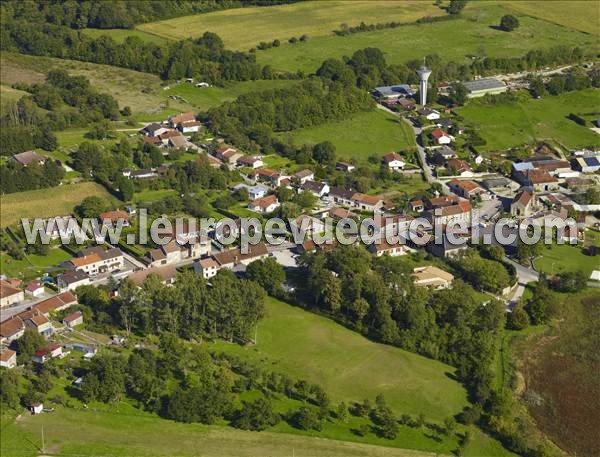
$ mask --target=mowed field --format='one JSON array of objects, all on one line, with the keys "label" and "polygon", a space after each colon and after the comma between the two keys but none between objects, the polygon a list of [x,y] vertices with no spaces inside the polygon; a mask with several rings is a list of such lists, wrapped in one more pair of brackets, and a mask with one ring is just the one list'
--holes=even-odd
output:
[{"label": "mowed field", "polygon": [[530,0],[526,1],[518,0],[502,0],[502,5],[517,12],[536,17],[573,29],[596,35],[600,35],[600,6],[596,0],[567,0],[563,1],[555,0],[551,1],[545,0]]},{"label": "mowed field", "polygon": [[[588,51],[597,50],[599,45],[597,37],[552,23],[514,12],[495,3],[474,1],[468,3],[463,13],[464,18],[435,23],[427,23],[353,34],[348,36],[336,36],[332,35],[315,37],[304,43],[289,44],[284,43],[279,47],[256,52],[257,61],[264,65],[270,65],[277,70],[314,72],[326,58],[350,56],[357,50],[368,47],[375,47],[381,49],[389,63],[404,63],[412,59],[420,59],[427,54],[437,54],[445,61],[451,60],[468,63],[470,56],[519,57],[533,49],[548,48],[559,45],[580,46]],[[521,27],[510,33],[495,28],[500,22],[501,17],[509,13],[517,14]],[[587,2],[590,21],[593,21],[595,2]]]},{"label": "mowed field", "polygon": [[366,398],[373,399],[380,393],[384,394],[387,402],[397,414],[423,414],[432,420],[441,420],[460,411],[466,404],[466,392],[460,384],[450,378],[453,368],[449,366],[391,346],[375,343],[340,325],[331,320],[271,298],[267,301],[267,315],[258,326],[258,345],[245,347],[224,343],[215,343],[215,348],[249,358],[262,364],[272,370],[287,373],[291,376],[319,384],[337,401],[361,401]]},{"label": "mowed field", "polygon": [[544,245],[541,256],[535,260],[535,267],[537,271],[545,274],[552,275],[564,272],[568,272],[583,271],[588,279],[593,270],[600,270],[600,260],[596,257],[585,255],[580,247],[581,246],[564,244],[562,245],[554,244],[552,245]]},{"label": "mowed field", "polygon": [[308,457],[320,456],[335,457],[426,457],[435,455],[430,453],[279,433],[263,432],[248,432],[226,427],[179,423],[161,419],[134,409],[123,403],[113,406],[112,411],[79,410],[59,408],[54,413],[35,416],[24,415],[19,421],[3,424],[0,448],[2,455],[14,457],[37,456],[41,450],[40,428],[44,429],[46,453],[56,455],[131,457],[151,456],[254,457],[274,457],[285,456]]},{"label": "mowed field", "polygon": [[0,196],[0,226],[4,227],[19,222],[21,218],[47,217],[70,214],[75,206],[79,204],[85,198],[91,196],[99,196],[111,200],[115,199],[101,186],[92,182],[83,182],[81,183],[63,185],[50,189],[41,189],[5,195]]},{"label": "mowed field", "polygon": [[402,1],[391,1],[373,0],[371,1],[312,1],[280,6],[241,8],[183,17],[140,25],[136,29],[171,39],[181,39],[200,36],[207,31],[217,33],[224,41],[226,47],[239,50],[247,50],[262,41],[272,41],[277,38],[282,41],[294,36],[299,37],[304,34],[313,37],[329,35],[343,23],[353,26],[361,22],[372,23],[395,21],[400,22],[412,22],[425,16],[441,16],[446,12],[429,2],[412,0]]},{"label": "mowed field", "polygon": [[376,109],[372,111],[359,113],[341,121],[327,123],[319,126],[296,130],[281,135],[282,138],[289,138],[297,145],[306,144],[314,144],[324,141],[331,141],[336,147],[336,158],[348,160],[353,159],[358,163],[365,164],[371,155],[381,156],[389,152],[415,147],[415,138],[411,128],[404,122],[395,116]]},{"label": "mowed field", "polygon": [[479,148],[484,151],[501,150],[540,140],[555,140],[568,148],[573,148],[587,146],[600,146],[600,136],[587,127],[581,126],[566,118],[570,113],[590,115],[594,113],[600,115],[600,90],[593,89],[583,91],[564,93],[557,96],[546,96],[538,100],[527,98],[522,101],[514,103],[494,105],[485,105],[475,100],[469,103],[464,107],[457,110],[467,124],[477,128],[482,137],[487,141],[486,145]]}]

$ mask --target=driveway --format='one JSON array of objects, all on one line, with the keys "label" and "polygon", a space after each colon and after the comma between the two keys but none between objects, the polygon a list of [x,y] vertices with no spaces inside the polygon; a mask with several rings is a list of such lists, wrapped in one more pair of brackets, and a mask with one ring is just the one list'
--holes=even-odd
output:
[{"label": "driveway", "polygon": [[526,267],[504,256],[504,261],[514,266],[516,270],[518,281],[518,285],[512,298],[508,301],[506,310],[510,312],[519,301],[522,297],[525,290],[525,285],[531,282],[535,282],[539,280],[539,274],[535,270]]},{"label": "driveway", "polygon": [[426,151],[419,142],[421,133],[423,128],[414,126],[412,122],[395,112],[382,105],[377,104],[378,108],[397,117],[398,117],[408,124],[412,129],[415,136],[417,150],[419,155],[419,159],[425,178],[429,183],[436,182],[440,184],[444,194],[449,194],[450,192],[449,188],[445,184],[434,177],[433,171],[426,159]]}]

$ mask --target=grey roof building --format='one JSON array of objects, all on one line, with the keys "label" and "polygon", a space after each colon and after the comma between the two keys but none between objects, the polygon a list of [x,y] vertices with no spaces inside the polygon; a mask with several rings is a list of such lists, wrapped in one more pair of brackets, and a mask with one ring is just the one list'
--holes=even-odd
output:
[{"label": "grey roof building", "polygon": [[487,94],[499,94],[507,91],[507,87],[505,83],[494,77],[490,77],[488,78],[483,78],[471,81],[464,82],[463,84],[467,89],[469,98],[479,97],[483,96]]}]

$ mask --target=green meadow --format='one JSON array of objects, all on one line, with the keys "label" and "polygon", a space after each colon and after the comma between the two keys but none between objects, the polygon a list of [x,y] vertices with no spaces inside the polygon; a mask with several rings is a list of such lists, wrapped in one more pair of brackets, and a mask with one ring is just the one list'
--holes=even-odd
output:
[{"label": "green meadow", "polygon": [[410,0],[399,2],[393,2],[378,0],[366,1],[331,1],[303,2],[287,5],[264,7],[239,8],[182,17],[139,25],[137,30],[176,40],[200,36],[206,31],[217,33],[224,41],[226,47],[238,50],[247,50],[262,41],[272,41],[279,38],[282,42],[294,36],[299,37],[304,34],[309,35],[309,41],[313,37],[329,35],[343,23],[353,26],[361,22],[372,23],[393,21],[402,22],[412,22],[425,16],[440,16],[446,13],[431,2]]},{"label": "green meadow", "polygon": [[600,262],[597,257],[585,255],[580,247],[566,244],[560,245],[556,244],[544,245],[541,256],[535,260],[535,266],[537,271],[550,275],[557,274],[563,272],[568,272],[583,271],[588,279],[593,270],[600,270]]},{"label": "green meadow", "polygon": [[[560,25],[517,13],[520,24],[519,28],[509,33],[495,28],[503,15],[512,12],[501,6],[487,2],[472,1],[467,5],[462,18],[435,23],[426,23],[353,34],[348,36],[335,36],[331,34],[310,39],[305,43],[283,44],[279,47],[256,52],[258,63],[269,65],[278,70],[314,72],[325,59],[352,55],[355,50],[370,47],[375,47],[381,49],[389,63],[404,63],[412,59],[420,59],[429,54],[437,54],[445,61],[470,62],[469,56],[518,57],[533,49],[548,48],[559,45],[581,46],[588,51],[598,50],[598,39],[588,34],[568,29]],[[589,2],[588,10],[591,18],[594,13],[593,2]]]},{"label": "green meadow", "polygon": [[456,110],[467,124],[476,128],[488,144],[479,148],[484,151],[501,150],[541,140],[554,140],[568,149],[586,146],[600,146],[600,136],[587,127],[581,126],[566,117],[571,113],[580,114],[600,114],[600,90],[593,89],[583,91],[564,93],[557,96],[546,96],[537,100],[526,96],[520,101],[512,103],[498,104],[484,104],[477,100],[470,101],[465,107]]},{"label": "green meadow", "polygon": [[454,369],[447,365],[391,346],[375,343],[329,319],[273,299],[267,299],[267,316],[258,325],[258,344],[244,347],[220,342],[215,344],[215,349],[243,356],[265,365],[276,371],[287,373],[291,376],[318,383],[337,401],[361,401],[366,398],[374,399],[377,394],[383,393],[387,402],[397,413],[417,414],[422,413],[434,420],[441,420],[460,411],[466,404],[466,393],[459,383],[451,379]]},{"label": "green meadow", "polygon": [[381,156],[389,152],[415,147],[415,138],[411,128],[404,122],[394,115],[376,109],[372,111],[358,113],[353,115],[345,120],[327,123],[319,126],[295,130],[279,135],[285,139],[289,139],[298,145],[307,143],[312,144],[328,140],[335,144],[337,158],[343,160],[354,160],[358,163],[365,164],[371,155]]}]

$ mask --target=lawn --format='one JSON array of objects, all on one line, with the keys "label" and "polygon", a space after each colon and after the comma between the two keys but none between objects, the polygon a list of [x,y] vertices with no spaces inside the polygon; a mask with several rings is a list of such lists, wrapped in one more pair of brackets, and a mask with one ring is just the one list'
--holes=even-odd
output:
[{"label": "lawn", "polygon": [[17,223],[23,218],[62,216],[72,213],[73,209],[85,198],[91,196],[99,196],[111,201],[115,199],[101,185],[91,182],[82,182],[75,184],[69,184],[47,189],[41,189],[4,195],[0,197],[1,210],[0,225],[3,227]]},{"label": "lawn", "polygon": [[[524,55],[532,49],[550,48],[559,44],[569,46],[580,46],[588,51],[598,50],[598,41],[596,37],[529,16],[518,15],[521,27],[510,33],[491,27],[498,25],[502,16],[513,11],[491,2],[472,1],[468,3],[463,13],[463,18],[435,23],[420,24],[353,34],[348,36],[320,36],[310,39],[305,43],[291,45],[284,42],[280,47],[256,52],[257,61],[264,65],[270,65],[277,70],[314,72],[326,58],[339,58],[352,55],[358,48],[375,47],[382,50],[388,63],[404,63],[412,59],[420,59],[429,54],[437,54],[445,61],[470,62],[469,56],[515,57]],[[594,2],[588,2],[588,17],[599,17]]]},{"label": "lawn", "polygon": [[239,96],[243,94],[273,89],[285,88],[298,83],[298,80],[258,80],[256,81],[227,82],[224,87],[220,87],[214,86],[206,88],[198,88],[189,83],[183,83],[172,85],[169,89],[162,91],[165,96],[176,95],[182,97],[187,103],[199,109],[204,110],[221,104],[226,101],[233,101]]},{"label": "lawn", "polygon": [[221,342],[215,344],[215,349],[237,354],[259,362],[273,370],[287,373],[291,376],[318,383],[337,401],[343,400],[347,402],[367,398],[374,399],[378,393],[384,394],[387,401],[397,414],[424,414],[430,419],[441,420],[460,411],[466,404],[466,393],[460,384],[450,378],[453,368],[445,364],[416,355],[391,346],[374,343],[356,333],[328,319],[273,299],[267,299],[267,315],[258,326],[258,345],[243,347]]},{"label": "lawn", "polygon": [[584,272],[589,279],[593,270],[600,270],[600,261],[598,257],[588,256],[584,254],[579,246],[574,246],[565,244],[561,245],[554,244],[550,246],[544,245],[542,255],[535,260],[535,266],[537,271],[547,274],[556,274],[565,271],[575,271],[580,270]]},{"label": "lawn", "polygon": [[[320,36],[331,35],[333,30],[340,28],[340,24],[358,25],[361,21],[371,23],[395,21],[400,22],[412,22],[425,16],[440,16],[446,13],[432,3],[412,0],[397,2],[375,0],[373,1],[345,1],[305,2],[289,5],[265,7],[256,7],[232,9],[209,13],[181,17],[168,20],[144,24],[137,27],[138,30],[172,39],[181,39],[200,36],[206,31],[216,32],[222,39],[228,49],[247,50],[262,41],[272,41],[277,38],[283,42],[292,37],[307,34],[309,38]],[[298,48],[302,49],[302,44],[298,44]]]},{"label": "lawn", "polygon": [[177,192],[172,189],[162,189],[154,190],[150,189],[146,189],[135,193],[133,199],[134,203],[147,202],[152,202],[160,200],[170,196],[176,196]]},{"label": "lawn", "polygon": [[158,76],[117,67],[63,59],[2,52],[1,61],[1,80],[3,84],[11,84],[17,82],[25,82],[30,83],[42,80],[48,72],[54,69],[65,69],[69,74],[86,76],[97,90],[112,95],[118,102],[120,107],[129,106],[135,112],[153,113],[165,108],[170,108],[181,111],[189,110],[189,105],[173,100],[166,100],[161,85],[161,81]]},{"label": "lawn", "polygon": [[600,113],[600,91],[592,89],[583,91],[564,93],[557,96],[546,96],[538,100],[524,96],[522,101],[498,105],[487,105],[475,100],[470,102],[464,107],[457,110],[469,125],[476,127],[483,138],[487,141],[486,145],[478,148],[485,151],[501,150],[536,141],[554,139],[567,148],[573,148],[587,146],[600,146],[600,136],[588,128],[579,125],[566,118],[571,113],[579,114],[588,113]]},{"label": "lawn", "polygon": [[327,140],[332,142],[336,147],[336,154],[338,159],[351,160],[364,164],[370,155],[380,156],[391,151],[398,151],[416,146],[413,133],[409,126],[397,117],[379,110],[357,113],[345,120],[327,123],[319,126],[297,130],[280,135],[284,138],[291,138],[296,145],[307,143],[313,144]]},{"label": "lawn", "polygon": [[23,260],[16,260],[4,254],[1,255],[0,272],[8,276],[23,279],[35,278],[57,266],[62,262],[72,257],[69,253],[60,247],[53,246],[49,251],[48,255],[44,256],[34,255],[27,255]]}]

